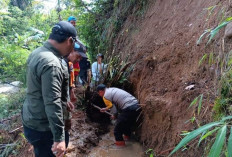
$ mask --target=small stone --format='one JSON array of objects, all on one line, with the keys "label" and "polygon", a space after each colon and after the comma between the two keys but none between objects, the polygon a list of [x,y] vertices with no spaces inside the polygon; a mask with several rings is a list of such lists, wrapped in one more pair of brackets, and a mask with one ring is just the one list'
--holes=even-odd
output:
[{"label": "small stone", "polygon": [[231,23],[227,24],[227,25],[225,29],[225,33],[224,37],[227,38],[231,38],[232,36],[232,23]]},{"label": "small stone", "polygon": [[19,87],[19,86],[23,83],[19,81],[15,81],[10,83],[11,85]]},{"label": "small stone", "polygon": [[186,87],[185,90],[193,90],[195,86],[196,85],[190,85]]}]

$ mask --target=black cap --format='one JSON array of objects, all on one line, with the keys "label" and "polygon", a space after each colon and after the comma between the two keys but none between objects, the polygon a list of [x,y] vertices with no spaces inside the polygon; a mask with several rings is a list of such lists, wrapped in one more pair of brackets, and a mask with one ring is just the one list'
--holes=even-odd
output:
[{"label": "black cap", "polygon": [[78,52],[83,58],[88,58],[86,54],[85,54],[82,46],[76,42],[74,47],[74,51]]},{"label": "black cap", "polygon": [[71,37],[76,41],[77,32],[74,26],[70,23],[66,21],[60,21],[60,22],[54,25],[52,29],[52,34],[57,34],[62,36]]},{"label": "black cap", "polygon": [[97,87],[97,92],[101,90],[105,90],[106,86],[103,84],[99,84]]},{"label": "black cap", "polygon": [[102,57],[100,58],[104,59],[104,55],[100,53],[98,55],[97,53],[96,60],[98,57]]}]

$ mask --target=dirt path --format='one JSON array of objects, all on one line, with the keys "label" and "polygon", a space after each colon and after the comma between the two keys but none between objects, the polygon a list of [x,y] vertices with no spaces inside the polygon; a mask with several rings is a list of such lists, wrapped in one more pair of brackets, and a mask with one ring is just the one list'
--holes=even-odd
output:
[{"label": "dirt path", "polygon": [[72,115],[72,128],[70,132],[70,141],[67,152],[68,152],[66,156],[69,157],[84,156],[89,153],[91,149],[97,145],[99,141],[99,136],[103,134],[108,131],[107,128],[108,127],[101,126],[95,123],[90,122],[83,111],[75,111]]},{"label": "dirt path", "polygon": [[[66,157],[125,157],[123,156],[130,157],[142,157],[144,152],[141,145],[137,142],[131,141],[126,142],[126,146],[122,148],[119,148],[114,145],[113,126],[103,125],[89,121],[84,111],[77,110],[73,113],[72,122],[72,129],[70,132],[70,142],[67,151]],[[34,157],[33,148],[20,134],[22,133],[22,128],[13,134],[9,134],[9,131],[1,132],[0,130],[0,135],[4,136],[6,139],[5,143],[14,143],[14,141],[19,141],[20,145],[18,154],[13,154],[11,153],[10,157]],[[19,127],[21,122],[17,122],[18,125],[13,128]],[[8,141],[9,137],[12,141],[10,142]],[[11,148],[14,149],[16,148]]]}]

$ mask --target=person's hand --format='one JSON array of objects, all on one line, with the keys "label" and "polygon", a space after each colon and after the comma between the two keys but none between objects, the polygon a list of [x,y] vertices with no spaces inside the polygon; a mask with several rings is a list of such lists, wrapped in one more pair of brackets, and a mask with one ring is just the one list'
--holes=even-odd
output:
[{"label": "person's hand", "polygon": [[70,94],[71,103],[72,101],[74,104],[77,100],[76,96],[74,92],[74,88],[72,88]]},{"label": "person's hand", "polygon": [[109,109],[106,108],[101,108],[100,112],[105,112]]},{"label": "person's hand", "polygon": [[62,142],[54,142],[52,147],[52,151],[56,157],[63,157],[65,153],[65,148],[66,150],[65,145],[65,141],[60,141]]},{"label": "person's hand", "polygon": [[74,106],[72,102],[67,102],[67,109],[70,113],[73,109],[74,111]]}]

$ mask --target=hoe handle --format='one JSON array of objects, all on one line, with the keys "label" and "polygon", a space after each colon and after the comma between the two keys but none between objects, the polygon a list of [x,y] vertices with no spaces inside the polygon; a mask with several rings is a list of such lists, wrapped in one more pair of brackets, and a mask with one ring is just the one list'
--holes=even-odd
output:
[{"label": "hoe handle", "polygon": [[[102,109],[98,106],[93,104],[92,104],[92,106],[100,110]],[[113,116],[113,114],[112,114],[107,111],[103,112],[111,116]]]}]

